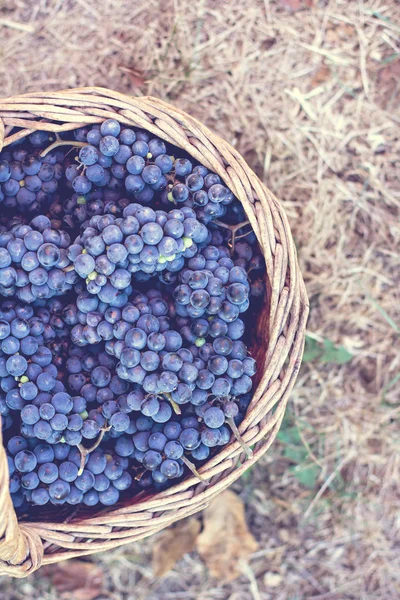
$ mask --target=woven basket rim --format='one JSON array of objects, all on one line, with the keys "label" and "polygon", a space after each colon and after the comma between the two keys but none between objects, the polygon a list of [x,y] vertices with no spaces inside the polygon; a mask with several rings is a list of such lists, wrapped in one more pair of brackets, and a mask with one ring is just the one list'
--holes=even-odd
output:
[{"label": "woven basket rim", "polygon": [[239,429],[246,444],[253,446],[253,458],[247,458],[238,441],[232,441],[201,467],[200,472],[210,482],[207,486],[192,476],[164,491],[138,500],[134,498],[131,504],[93,516],[65,522],[18,522],[9,493],[7,460],[0,435],[0,573],[23,578],[43,565],[111,548],[146,537],[179,519],[202,510],[212,498],[236,480],[267,451],[278,433],[289,396],[298,374],[304,347],[305,330],[309,309],[308,299],[296,256],[296,251],[287,218],[279,202],[259,179],[236,150],[193,117],[164,101],[148,96],[132,97],[101,87],[87,87],[48,92],[28,93],[0,100],[0,149],[38,129],[56,133],[115,118],[121,123],[145,129],[182,149],[219,175],[243,204],[246,214],[262,248],[267,268],[267,280],[270,291],[268,321],[264,324],[268,329],[268,341],[263,372],[246,415]]}]

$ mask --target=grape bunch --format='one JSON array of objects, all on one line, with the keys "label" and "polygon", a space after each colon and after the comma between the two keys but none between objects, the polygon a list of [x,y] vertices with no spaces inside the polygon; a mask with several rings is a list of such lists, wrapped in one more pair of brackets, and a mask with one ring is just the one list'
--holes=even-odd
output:
[{"label": "grape bunch", "polygon": [[69,269],[71,263],[68,257],[68,249],[70,245],[70,238],[68,233],[52,228],[50,219],[43,214],[34,218],[29,225],[16,222],[12,227],[0,227],[0,295],[8,297],[16,295],[22,301],[30,303],[40,299],[49,299],[57,295],[63,295],[70,289],[77,279],[77,275],[73,268]]},{"label": "grape bunch", "polygon": [[234,436],[249,453],[237,430],[251,402],[256,363],[247,345],[252,341],[252,328],[265,297],[265,264],[257,241],[241,205],[217,174],[194,161],[186,153],[143,130],[122,126],[115,119],[54,136],[39,130],[0,152],[0,412],[10,478],[10,491],[16,510],[28,512],[45,505],[113,506],[122,498],[163,489],[191,473],[201,480],[199,468]]},{"label": "grape bunch", "polygon": [[21,507],[27,502],[37,506],[42,506],[50,503],[56,506],[65,504],[74,505],[83,504],[90,507],[99,504],[106,506],[112,506],[119,500],[120,492],[129,489],[132,484],[132,477],[128,470],[129,460],[112,452],[96,449],[88,456],[83,467],[79,450],[64,443],[49,444],[38,440],[31,443],[22,436],[13,436],[7,445],[10,480],[10,489],[15,508]]},{"label": "grape bunch", "polygon": [[80,197],[89,195],[96,187],[104,191],[105,200],[110,191],[122,197],[127,194],[132,194],[137,201],[143,204],[150,203],[158,193],[161,197],[161,202],[167,206],[176,205],[191,207],[196,206],[201,210],[201,218],[205,222],[224,215],[228,204],[235,198],[228,188],[224,186],[219,176],[202,165],[194,165],[187,157],[176,157],[168,153],[167,145],[161,139],[152,137],[148,132],[135,130],[131,128],[123,128],[115,119],[108,119],[99,126],[77,130],[75,136],[77,140],[88,144],[79,151],[78,164],[70,164],[66,170],[66,177],[75,193]]},{"label": "grape bunch", "polygon": [[47,144],[54,138],[47,132],[36,131],[28,137],[27,147],[23,148],[16,146],[12,152],[6,150],[1,153],[0,166],[0,201],[5,208],[31,212],[39,210],[44,206],[48,206],[54,200],[60,180],[63,176],[63,167],[64,153],[59,151],[49,152],[44,158],[40,154],[40,150],[43,144]]},{"label": "grape bunch", "polygon": [[61,228],[68,232],[72,233],[78,231],[82,225],[87,223],[93,216],[98,215],[110,214],[116,217],[122,217],[123,210],[131,201],[127,198],[120,198],[113,190],[98,188],[85,195],[81,195],[74,193],[65,200],[62,204],[57,200],[52,203],[49,208],[49,215],[54,222],[58,222]]},{"label": "grape bunch", "polygon": [[166,270],[173,272],[179,272],[185,264],[185,259],[197,253],[198,245],[206,241],[209,233],[206,227],[196,219],[196,215],[191,209],[175,210],[167,212],[132,203],[123,210],[123,217],[117,218],[113,215],[96,215],[91,218],[88,225],[69,249],[68,256],[73,263],[76,273],[85,280],[87,291],[98,296],[100,301],[113,305],[122,291],[128,289],[135,274],[144,274],[148,276]]}]

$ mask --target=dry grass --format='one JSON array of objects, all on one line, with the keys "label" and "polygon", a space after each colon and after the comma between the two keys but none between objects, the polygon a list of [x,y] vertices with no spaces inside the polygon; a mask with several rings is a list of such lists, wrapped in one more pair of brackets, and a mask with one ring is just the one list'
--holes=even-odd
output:
[{"label": "dry grass", "polygon": [[[400,329],[399,296],[400,117],[399,104],[400,58],[400,4],[395,0],[323,0],[313,2],[288,0],[174,0],[131,2],[127,0],[10,0],[0,12],[2,94],[93,84],[111,87],[127,93],[153,94],[170,101],[199,118],[235,146],[284,203],[292,225],[311,301],[310,333],[343,345],[355,356],[351,362],[341,366],[316,359],[304,365],[294,393],[287,435],[294,435],[292,447],[278,442],[264,460],[235,486],[246,502],[251,529],[261,544],[244,576],[232,585],[222,586],[210,578],[197,556],[189,555],[164,579],[153,580],[149,563],[151,540],[97,556],[95,560],[104,566],[111,597],[138,600],[396,600],[400,597],[399,554],[400,525],[399,420]],[[53,600],[55,596],[46,577],[38,575],[24,582],[1,581],[0,600],[34,597]],[[303,486],[288,449],[300,454],[300,469],[312,464],[318,480]],[[286,7],[304,4],[305,10],[292,14]]]}]

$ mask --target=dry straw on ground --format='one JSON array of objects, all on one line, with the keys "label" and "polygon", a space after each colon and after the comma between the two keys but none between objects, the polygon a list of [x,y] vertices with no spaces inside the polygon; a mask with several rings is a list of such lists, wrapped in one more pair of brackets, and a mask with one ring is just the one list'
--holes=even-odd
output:
[{"label": "dry straw on ground", "polygon": [[[399,553],[399,415],[400,333],[399,292],[400,120],[399,97],[400,63],[400,5],[394,0],[217,0],[175,0],[136,2],[98,0],[13,0],[0,11],[0,52],[1,96],[31,90],[95,84],[114,88],[126,93],[154,94],[193,114],[235,146],[284,204],[292,225],[311,301],[310,333],[316,338],[343,345],[355,358],[341,366],[316,359],[304,365],[294,393],[291,422],[299,437],[301,449],[311,449],[305,461],[313,467],[316,481],[304,486],[298,470],[294,470],[296,445],[277,443],[272,453],[235,487],[246,503],[251,530],[260,545],[245,575],[229,586],[212,579],[196,554],[190,554],[164,579],[154,580],[150,567],[151,541],[101,555],[95,559],[105,570],[108,585],[115,598],[158,600],[394,600],[400,598]],[[47,579],[40,575],[25,582],[0,582],[0,600],[34,597],[56,599]]]}]

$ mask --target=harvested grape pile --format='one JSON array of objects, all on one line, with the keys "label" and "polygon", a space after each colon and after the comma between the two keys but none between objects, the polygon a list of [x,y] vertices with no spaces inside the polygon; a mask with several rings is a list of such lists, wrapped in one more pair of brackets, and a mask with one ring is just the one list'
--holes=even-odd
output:
[{"label": "harvested grape pile", "polygon": [[142,130],[124,128],[114,119],[60,136],[38,131],[6,148],[0,155],[0,407],[10,475],[10,490],[16,510],[32,512],[32,505],[115,505],[123,493],[130,496],[142,490],[162,490],[191,472],[201,478],[197,470],[209,456],[228,443],[232,435],[241,441],[237,428],[250,402],[256,364],[246,344],[251,336],[251,325],[264,302],[265,263],[242,207],[218,175],[195,163],[183,152]]}]

